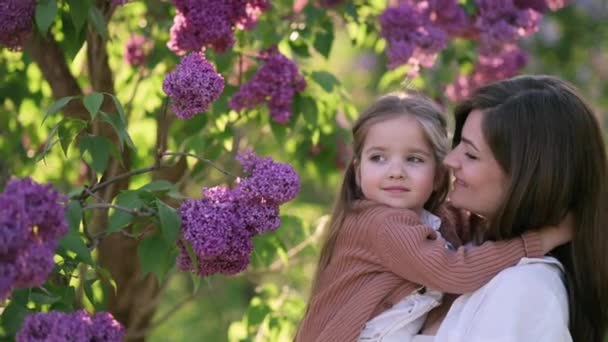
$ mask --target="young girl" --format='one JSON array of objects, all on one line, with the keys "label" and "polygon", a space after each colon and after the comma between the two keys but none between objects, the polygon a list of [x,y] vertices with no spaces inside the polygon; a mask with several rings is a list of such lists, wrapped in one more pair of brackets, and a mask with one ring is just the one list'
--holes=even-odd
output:
[{"label": "young girl", "polygon": [[[494,243],[488,242],[476,247],[453,248],[441,235],[458,247],[468,239],[468,218],[440,206],[448,192],[449,176],[440,163],[448,150],[445,119],[432,101],[416,92],[385,95],[363,113],[353,127],[354,156],[347,169],[338,200],[334,209],[327,239],[323,247],[307,310],[298,330],[296,341],[412,341],[418,333],[429,310],[439,304],[442,292],[459,294],[472,291],[482,286],[501,270],[514,265],[523,257],[540,257],[556,246],[566,242],[570,236],[562,229],[548,228],[524,234],[512,240]],[[431,212],[441,213],[441,219]]]}]

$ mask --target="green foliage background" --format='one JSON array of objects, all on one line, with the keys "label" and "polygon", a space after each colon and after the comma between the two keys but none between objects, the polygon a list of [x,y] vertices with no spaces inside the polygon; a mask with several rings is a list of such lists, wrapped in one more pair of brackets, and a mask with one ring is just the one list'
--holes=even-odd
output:
[{"label": "green foliage background", "polygon": [[[302,178],[302,191],[298,198],[282,208],[283,223],[279,231],[258,237],[250,269],[235,277],[214,276],[201,280],[176,272],[173,267],[174,246],[146,236],[140,244],[137,263],[159,278],[159,296],[149,298],[155,308],[153,319],[144,329],[129,330],[133,338],[146,336],[150,341],[290,341],[304,309],[320,245],[319,237],[341,178],[340,166],[348,156],[341,144],[348,144],[348,130],[340,123],[351,120],[378,95],[403,86],[406,69],[386,70],[385,42],[378,38],[377,17],[386,5],[386,1],[354,1],[330,11],[309,4],[301,13],[293,13],[293,1],[273,1],[273,10],[265,14],[252,32],[238,32],[235,49],[218,56],[209,50],[208,57],[228,81],[225,92],[209,111],[185,122],[164,111],[163,78],[180,60],[166,48],[174,9],[169,1],[135,1],[118,9],[107,24],[94,12],[94,1],[43,1],[37,24],[40,31],[50,28],[50,34],[64,52],[66,64],[85,94],[103,94],[92,82],[87,65],[86,34],[92,32],[107,36],[108,63],[113,74],[114,94],[123,107],[126,127],[115,130],[126,144],[117,144],[92,130],[76,143],[76,134],[85,126],[94,127],[94,120],[102,120],[105,110],[110,121],[121,113],[110,95],[90,95],[82,100],[93,118],[85,120],[64,120],[63,109],[43,120],[58,99],[40,67],[28,52],[0,51],[0,189],[10,176],[30,176],[40,182],[52,182],[65,193],[78,193],[91,176],[83,166],[82,158],[93,167],[93,178],[106,173],[109,159],[119,157],[123,148],[129,149],[130,170],[155,165],[159,127],[166,127],[166,150],[193,153],[235,173],[240,173],[234,157],[236,151],[245,147],[294,165]],[[522,43],[531,56],[526,72],[555,74],[576,84],[597,109],[605,124],[608,105],[608,50],[608,6],[601,0],[586,0],[546,16],[540,32]],[[107,310],[108,290],[99,279],[111,275],[99,263],[95,248],[89,255],[80,220],[71,224],[73,233],[57,257],[59,275],[69,275],[69,282],[56,288],[48,284],[48,293],[36,289],[16,291],[1,315],[0,335],[7,337],[15,333],[26,310],[72,310],[80,306],[92,310]],[[265,107],[239,114],[228,110],[227,102],[241,81],[248,78],[256,69],[256,61],[248,57],[276,43],[282,52],[296,59],[309,85],[296,99],[293,119],[286,127],[271,123]],[[133,208],[142,201],[160,211],[159,199],[175,207],[183,196],[199,198],[200,188],[232,181],[206,164],[188,160],[188,167],[176,182],[154,182],[149,173],[132,177],[127,188],[133,190],[147,186],[146,198],[123,192],[113,203]],[[408,83],[435,97],[449,110],[452,105],[444,94],[444,88],[459,72],[469,70],[476,56],[465,41],[453,41],[434,67]],[[154,42],[145,67],[132,68],[123,61],[124,45],[132,33],[144,34]],[[108,230],[138,232],[140,221],[111,212]],[[252,65],[241,74],[238,65]],[[175,234],[176,226],[162,233]],[[80,214],[75,206],[70,214]]]}]

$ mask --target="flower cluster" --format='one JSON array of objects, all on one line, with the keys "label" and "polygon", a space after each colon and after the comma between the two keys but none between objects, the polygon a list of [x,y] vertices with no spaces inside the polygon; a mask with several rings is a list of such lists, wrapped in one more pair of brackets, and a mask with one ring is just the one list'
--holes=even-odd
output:
[{"label": "flower cluster", "polygon": [[195,114],[207,111],[210,104],[219,98],[224,89],[224,80],[222,76],[216,72],[215,67],[200,53],[193,53],[181,59],[180,63],[175,70],[167,75],[163,83],[163,91],[171,98],[172,102],[171,108],[177,116],[184,119],[191,119]]},{"label": "flower cluster", "polygon": [[298,67],[294,62],[279,52],[277,48],[271,48],[263,53],[261,57],[264,63],[248,82],[242,85],[238,92],[234,94],[229,103],[230,108],[239,111],[243,109],[250,109],[260,104],[264,103],[268,105],[271,118],[276,122],[282,124],[288,123],[292,115],[292,106],[293,98],[297,92],[303,91],[306,87],[306,81],[299,72]]},{"label": "flower cluster", "polygon": [[473,72],[469,75],[459,75],[455,82],[447,86],[446,91],[447,96],[453,101],[459,101],[468,98],[473,92],[477,88],[489,83],[517,75],[527,63],[527,56],[525,52],[516,45],[507,45],[500,54],[479,54],[477,63],[474,67]]},{"label": "flower cluster", "polygon": [[178,243],[181,252],[177,260],[178,267],[184,271],[194,271],[202,277],[217,273],[228,274],[235,274],[244,270],[248,266],[253,248],[252,238],[256,235],[275,230],[280,226],[279,205],[295,198],[300,188],[299,177],[291,165],[275,162],[269,157],[261,158],[249,151],[239,155],[238,159],[248,176],[239,180],[233,189],[222,186],[203,189],[203,198],[196,200],[188,200],[183,203],[179,211],[182,221],[182,237],[191,247],[198,260],[198,267],[195,271],[186,248],[182,243]]},{"label": "flower cluster", "polygon": [[149,44],[149,40],[145,36],[134,34],[129,39],[126,44],[125,48],[124,57],[126,63],[132,66],[138,66],[142,65],[145,61],[147,53],[147,45]]},{"label": "flower cluster", "polygon": [[412,73],[416,74],[419,66],[428,67],[433,65],[438,53],[445,48],[449,37],[462,34],[467,24],[467,15],[455,0],[436,0],[432,1],[402,1],[396,6],[387,8],[380,17],[381,35],[388,43],[387,55],[390,69],[407,63],[412,66]]},{"label": "flower cluster", "polygon": [[20,180],[11,180],[7,185],[4,192],[0,194],[0,300],[4,299],[9,295],[13,288],[23,288],[42,285],[54,267],[53,255],[58,243],[58,239],[67,233],[68,229],[66,219],[66,198],[49,185],[43,186],[27,178]]},{"label": "flower cluster", "polygon": [[270,2],[266,0],[173,0],[177,10],[173,25],[170,30],[170,40],[167,46],[176,53],[183,54],[189,51],[201,52],[204,48],[209,47],[221,53],[233,46],[235,40],[233,30],[237,28],[242,29],[250,29],[254,27],[260,14],[270,7]]},{"label": "flower cluster", "polygon": [[[504,45],[512,44],[522,37],[528,36],[537,31],[539,23],[542,17],[541,13],[534,9],[529,7],[520,8],[515,4],[514,0],[477,0],[478,11],[478,15],[475,21],[475,27],[479,33],[479,38],[481,50],[486,51],[501,52]],[[533,8],[540,8],[539,5],[532,3]]]},{"label": "flower cluster", "polygon": [[19,50],[32,31],[36,2],[35,0],[4,0],[0,2],[0,45],[3,45],[12,50]]},{"label": "flower cluster", "polygon": [[31,314],[25,318],[23,325],[17,335],[16,342],[23,342],[50,341],[66,341],[83,342],[96,341],[119,342],[123,340],[125,332],[124,327],[107,312],[100,312],[91,317],[85,310],[80,310],[72,313],[57,312],[39,313]]}]

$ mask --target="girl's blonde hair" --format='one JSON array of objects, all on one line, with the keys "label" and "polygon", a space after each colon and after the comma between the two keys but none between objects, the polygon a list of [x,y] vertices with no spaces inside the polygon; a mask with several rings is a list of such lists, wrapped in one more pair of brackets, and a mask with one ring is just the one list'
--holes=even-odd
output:
[{"label": "girl's blonde hair", "polygon": [[352,128],[353,146],[353,156],[347,167],[339,195],[335,202],[325,241],[323,245],[313,283],[312,292],[314,294],[318,285],[320,275],[330,262],[335,243],[338,237],[346,215],[350,213],[356,200],[363,199],[363,195],[356,181],[356,170],[357,164],[361,158],[361,154],[367,133],[373,124],[406,115],[414,117],[420,123],[429,142],[432,145],[437,166],[436,176],[437,174],[436,186],[434,191],[424,205],[425,210],[434,211],[444,201],[448,191],[449,183],[448,170],[442,166],[442,161],[449,150],[449,141],[447,135],[447,124],[439,106],[430,99],[419,92],[410,91],[392,93],[381,97],[361,114]]}]

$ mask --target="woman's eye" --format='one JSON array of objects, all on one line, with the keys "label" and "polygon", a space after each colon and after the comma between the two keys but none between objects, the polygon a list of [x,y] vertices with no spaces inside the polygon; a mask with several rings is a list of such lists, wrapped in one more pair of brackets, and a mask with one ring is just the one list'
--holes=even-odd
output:
[{"label": "woman's eye", "polygon": [[476,160],[478,159],[477,156],[474,155],[470,153],[466,152],[465,151],[465,156],[470,159],[472,160]]}]

